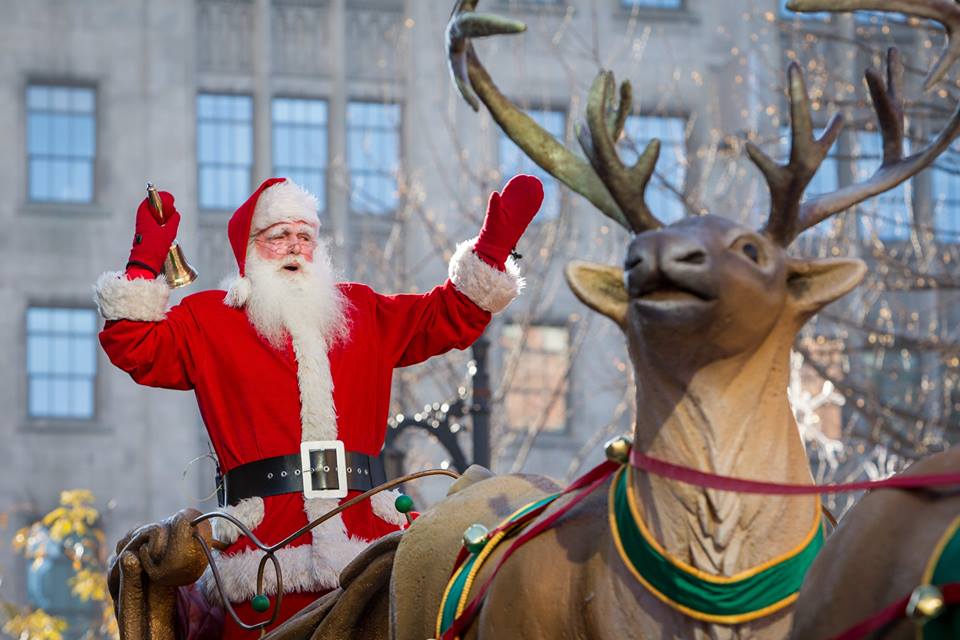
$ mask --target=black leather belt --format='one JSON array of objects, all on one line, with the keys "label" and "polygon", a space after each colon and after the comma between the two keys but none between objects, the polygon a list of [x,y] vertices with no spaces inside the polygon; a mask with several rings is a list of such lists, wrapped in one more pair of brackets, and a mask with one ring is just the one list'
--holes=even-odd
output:
[{"label": "black leather belt", "polygon": [[[237,467],[222,475],[222,494],[220,498],[220,505],[235,505],[244,499],[252,497],[265,497],[289,493],[303,493],[305,488],[301,453],[263,459]],[[347,490],[366,491],[386,481],[382,458],[378,456],[370,456],[345,450],[345,474],[347,482]],[[309,451],[310,463],[308,470],[313,490],[339,490],[339,467],[335,449],[320,449]]]}]

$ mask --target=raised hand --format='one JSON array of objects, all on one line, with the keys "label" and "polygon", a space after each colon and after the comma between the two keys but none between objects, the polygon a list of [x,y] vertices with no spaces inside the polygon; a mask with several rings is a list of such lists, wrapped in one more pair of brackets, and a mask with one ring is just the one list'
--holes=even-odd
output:
[{"label": "raised hand", "polygon": [[137,267],[151,271],[155,277],[161,272],[168,250],[175,240],[180,220],[180,214],[175,208],[173,194],[162,190],[159,194],[163,208],[164,223],[159,225],[147,197],[141,202],[137,211],[134,238],[127,265],[128,269]]},{"label": "raised hand", "polygon": [[540,208],[544,195],[541,181],[533,175],[522,175],[513,176],[500,193],[494,191],[490,197],[484,222],[474,248],[477,255],[487,263],[502,271],[507,258]]}]

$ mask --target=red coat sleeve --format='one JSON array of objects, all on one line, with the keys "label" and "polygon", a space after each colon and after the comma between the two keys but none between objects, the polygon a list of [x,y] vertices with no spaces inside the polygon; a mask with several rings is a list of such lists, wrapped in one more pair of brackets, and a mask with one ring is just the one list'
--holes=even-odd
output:
[{"label": "red coat sleeve", "polygon": [[163,320],[154,321],[109,320],[99,336],[102,347],[113,364],[130,374],[136,382],[150,386],[186,390],[194,387],[203,351],[193,336],[197,335],[195,319],[186,305],[181,304],[170,309]]},{"label": "red coat sleeve", "polygon": [[402,367],[412,365],[455,348],[464,349],[472,345],[483,332],[491,318],[491,314],[478,306],[449,281],[425,294],[406,294],[390,295],[376,294],[377,327],[385,351],[395,367]]}]

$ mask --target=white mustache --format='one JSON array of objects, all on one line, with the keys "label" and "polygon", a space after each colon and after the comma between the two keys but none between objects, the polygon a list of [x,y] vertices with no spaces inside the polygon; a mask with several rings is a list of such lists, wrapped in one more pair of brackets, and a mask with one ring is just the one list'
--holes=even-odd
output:
[{"label": "white mustache", "polygon": [[298,267],[298,271],[306,271],[309,264],[303,256],[289,256],[280,261],[280,265],[278,266],[278,270],[285,270],[287,267],[294,266]]}]

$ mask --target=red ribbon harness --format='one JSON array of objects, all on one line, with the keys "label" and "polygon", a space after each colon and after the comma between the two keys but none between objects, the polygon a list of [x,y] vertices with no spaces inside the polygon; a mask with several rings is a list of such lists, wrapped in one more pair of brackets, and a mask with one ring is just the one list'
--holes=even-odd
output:
[{"label": "red ribbon harness", "polygon": [[[910,476],[896,476],[882,480],[822,485],[806,485],[757,481],[731,477],[684,467],[652,457],[632,447],[629,463],[636,468],[661,477],[705,488],[745,493],[776,495],[799,495],[824,494],[877,489],[916,489],[960,485],[960,473],[921,474]],[[569,485],[560,495],[575,494],[570,501],[515,539],[503,554],[488,577],[475,593],[469,604],[442,635],[442,640],[454,640],[464,634],[481,608],[487,592],[499,570],[513,553],[524,544],[544,531],[598,487],[621,466],[617,462],[608,460],[595,467]],[[858,640],[903,616],[910,596],[908,595],[836,636],[833,640]],[[945,605],[960,604],[960,582],[941,586]],[[522,519],[510,522],[510,528],[520,527],[536,518],[555,502],[551,501],[524,514]],[[462,548],[454,566],[459,567],[470,553]],[[491,537],[499,531],[490,531]]]}]

